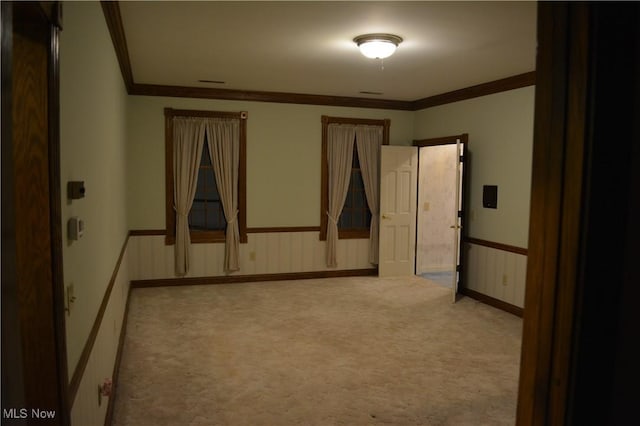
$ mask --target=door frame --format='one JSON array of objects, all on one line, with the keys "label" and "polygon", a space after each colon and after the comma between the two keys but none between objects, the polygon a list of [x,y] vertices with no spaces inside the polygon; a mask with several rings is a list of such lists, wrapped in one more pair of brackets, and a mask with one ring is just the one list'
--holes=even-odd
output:
[{"label": "door frame", "polygon": [[[468,146],[469,140],[468,132],[463,134],[423,139],[414,139],[412,145],[419,148],[424,147],[456,144],[459,139],[463,147],[463,166],[462,189],[460,204],[462,227],[460,237],[459,258],[458,293],[464,286],[464,268],[466,264],[466,259],[465,250],[463,250],[463,245],[466,241],[468,236],[468,213],[467,209],[469,193],[468,189],[470,174],[470,163]],[[418,182],[420,174],[420,164],[418,161]],[[416,213],[416,240],[417,238],[417,222],[418,218]],[[416,252],[418,246],[416,241]],[[419,201],[416,197],[416,203]],[[417,261],[417,252],[416,254],[416,263]],[[420,191],[419,185],[417,190]]]},{"label": "door frame", "polygon": [[640,292],[637,284],[640,230],[638,188],[640,184],[640,125],[636,118],[640,112],[640,5],[634,2],[614,5],[602,3],[540,2],[538,6],[538,51],[536,63],[535,113],[528,260],[516,425],[568,424],[624,424],[637,419],[638,345],[640,311],[636,307]]},{"label": "door frame", "polygon": [[[63,274],[60,171],[59,92],[59,36],[62,26],[61,2],[49,2],[2,2],[2,198],[2,361],[3,408],[30,409],[55,409],[57,417],[46,424],[70,425]],[[14,97],[13,75],[14,37],[18,30],[40,48],[46,49],[47,61],[46,69],[38,70],[47,74],[47,148],[48,188],[42,188],[41,194],[49,200],[49,231],[50,245],[30,249],[30,253],[42,253],[51,259],[51,282],[47,297],[29,298],[24,296],[38,289],[29,287],[31,283],[18,279],[20,266],[16,257],[17,244],[33,246],[33,242],[16,233],[16,221],[23,217],[13,202],[17,184],[14,165],[13,113],[23,98]],[[54,359],[53,363],[33,365],[34,359]],[[39,188],[29,188],[30,193],[37,196]],[[40,327],[36,324],[51,323],[53,327]],[[41,377],[57,377],[51,383]],[[41,342],[53,342],[52,345],[41,346]],[[54,407],[42,406],[45,401]]]}]

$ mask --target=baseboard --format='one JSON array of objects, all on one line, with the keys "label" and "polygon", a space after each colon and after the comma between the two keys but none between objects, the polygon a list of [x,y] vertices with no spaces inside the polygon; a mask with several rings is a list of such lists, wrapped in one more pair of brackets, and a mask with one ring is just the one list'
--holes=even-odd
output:
[{"label": "baseboard", "polygon": [[523,318],[523,308],[513,305],[498,299],[492,297],[467,288],[460,288],[459,293],[477,300],[486,304],[510,313]]},{"label": "baseboard", "polygon": [[126,331],[129,309],[131,294],[131,285],[129,289],[123,317],[117,351],[112,376],[112,389],[111,394],[108,400],[108,404],[105,419],[104,426],[111,426],[113,422],[113,413],[115,404],[115,400],[117,396],[118,382],[119,372],[123,348],[126,335]]},{"label": "baseboard", "polygon": [[307,272],[248,275],[213,276],[209,277],[172,278],[164,279],[137,280],[131,281],[131,288],[140,288],[166,286],[210,285],[220,284],[241,283],[271,281],[294,280],[362,276],[377,276],[378,272],[377,268],[369,269],[339,270]]}]

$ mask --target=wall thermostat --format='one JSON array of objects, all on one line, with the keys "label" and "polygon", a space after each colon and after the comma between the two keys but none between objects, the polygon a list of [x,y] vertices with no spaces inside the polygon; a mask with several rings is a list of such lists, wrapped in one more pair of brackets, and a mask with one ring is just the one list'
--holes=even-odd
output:
[{"label": "wall thermostat", "polygon": [[68,199],[79,199],[85,197],[85,190],[84,181],[69,181],[67,185]]},{"label": "wall thermostat", "polygon": [[76,217],[71,217],[68,222],[68,238],[71,240],[77,240],[82,237],[84,230],[84,221],[79,219]]}]

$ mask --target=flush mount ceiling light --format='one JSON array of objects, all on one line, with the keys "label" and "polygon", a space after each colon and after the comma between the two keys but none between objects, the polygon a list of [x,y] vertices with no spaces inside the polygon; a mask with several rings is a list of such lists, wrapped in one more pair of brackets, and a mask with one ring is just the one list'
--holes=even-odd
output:
[{"label": "flush mount ceiling light", "polygon": [[383,59],[392,55],[395,51],[397,47],[403,40],[401,37],[391,34],[366,34],[355,37],[353,41],[357,44],[362,54],[368,58],[377,59]]}]

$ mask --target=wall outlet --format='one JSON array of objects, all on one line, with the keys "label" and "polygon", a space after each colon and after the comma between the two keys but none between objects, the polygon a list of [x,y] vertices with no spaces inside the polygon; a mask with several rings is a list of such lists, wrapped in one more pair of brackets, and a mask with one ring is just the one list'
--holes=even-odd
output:
[{"label": "wall outlet", "polygon": [[425,212],[430,210],[430,203],[428,202],[424,202],[423,207],[423,211],[425,211]]},{"label": "wall outlet", "polygon": [[251,261],[255,261],[256,259],[256,255],[255,251],[251,251],[249,254],[249,260]]},{"label": "wall outlet", "polygon": [[502,282],[503,286],[507,286],[508,282],[508,279],[506,274],[503,274]]},{"label": "wall outlet", "polygon": [[112,386],[113,386],[111,378],[105,378],[103,383],[98,385],[98,405],[100,406],[102,402],[102,397],[110,397],[112,392]]}]

